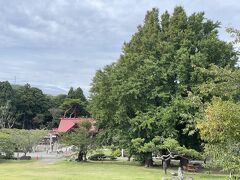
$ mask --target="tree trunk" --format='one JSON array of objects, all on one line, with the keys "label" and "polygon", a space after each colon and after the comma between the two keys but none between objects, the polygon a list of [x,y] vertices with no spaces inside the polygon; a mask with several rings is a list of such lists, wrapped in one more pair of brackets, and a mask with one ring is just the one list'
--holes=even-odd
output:
[{"label": "tree trunk", "polygon": [[145,167],[148,167],[153,166],[152,153],[150,152],[146,152],[148,153],[144,153],[144,161]]},{"label": "tree trunk", "polygon": [[132,156],[133,155],[129,155],[128,157],[128,161],[130,161]]},{"label": "tree trunk", "polygon": [[171,159],[168,159],[166,162],[168,167],[170,167]]},{"label": "tree trunk", "polygon": [[77,161],[83,161],[83,157],[84,155],[82,151],[79,151]]}]

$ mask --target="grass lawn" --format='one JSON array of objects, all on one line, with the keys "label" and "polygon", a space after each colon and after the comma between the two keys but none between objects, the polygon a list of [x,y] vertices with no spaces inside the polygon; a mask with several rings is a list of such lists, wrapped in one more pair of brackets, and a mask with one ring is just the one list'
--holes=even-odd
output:
[{"label": "grass lawn", "polygon": [[[27,179],[36,180],[52,180],[56,179],[63,180],[122,180],[160,180],[165,176],[160,168],[146,168],[132,163],[117,161],[119,162],[92,162],[82,163],[62,161],[57,162],[54,164],[44,164],[40,161],[0,161],[0,179],[7,180],[29,180]],[[194,178],[194,180],[215,180],[228,179],[223,176],[212,176],[205,174],[186,174]]]}]

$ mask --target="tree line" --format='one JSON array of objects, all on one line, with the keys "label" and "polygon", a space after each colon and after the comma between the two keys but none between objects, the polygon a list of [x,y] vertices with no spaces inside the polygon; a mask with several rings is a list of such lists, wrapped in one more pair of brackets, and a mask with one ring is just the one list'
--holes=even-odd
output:
[{"label": "tree line", "polygon": [[60,117],[88,117],[89,115],[87,108],[87,100],[83,93],[82,89],[80,87],[76,89],[70,88],[70,89],[67,95],[62,94],[55,96],[48,95],[44,94],[41,90],[35,87],[31,87],[29,83],[23,86],[12,86],[9,82],[5,81],[6,82],[0,82],[0,128],[10,128],[33,129],[42,128],[50,129],[58,126],[59,121]]}]

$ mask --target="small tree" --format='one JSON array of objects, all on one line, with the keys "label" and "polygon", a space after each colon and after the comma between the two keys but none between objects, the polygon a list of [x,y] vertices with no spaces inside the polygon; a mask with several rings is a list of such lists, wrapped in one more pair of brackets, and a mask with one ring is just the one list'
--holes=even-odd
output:
[{"label": "small tree", "polygon": [[6,157],[10,158],[11,156],[12,158],[15,149],[15,145],[11,138],[12,137],[10,132],[8,130],[4,129],[0,129],[0,154],[3,153],[5,153]]},{"label": "small tree", "polygon": [[33,130],[17,129],[13,129],[11,135],[12,136],[11,138],[15,145],[18,150],[18,151],[22,151],[24,154],[25,157],[27,153],[32,151],[32,148],[37,145],[40,141],[40,139],[41,141],[46,134],[47,136],[47,131],[45,130]]},{"label": "small tree", "polygon": [[205,147],[205,151],[206,155],[212,159],[212,166],[222,167],[226,171],[233,173],[240,172],[240,122],[240,104],[232,101],[224,101],[219,98],[215,98],[211,104],[206,108],[204,119],[198,123],[198,127],[200,131],[202,139],[206,141]]},{"label": "small tree", "polygon": [[92,126],[91,122],[87,121],[81,121],[83,122],[79,123],[79,128],[76,128],[70,132],[65,133],[61,134],[61,142],[68,145],[73,145],[77,147],[78,149],[78,156],[76,160],[79,161],[85,161],[88,159],[86,158],[88,150],[93,147],[94,140],[94,136],[95,132],[90,130]]},{"label": "small tree", "polygon": [[7,155],[13,155],[13,153],[15,150],[22,151],[26,157],[27,152],[31,152],[32,148],[37,145],[42,138],[47,134],[47,131],[45,130],[35,130],[15,129],[0,129],[0,152],[4,152]]}]

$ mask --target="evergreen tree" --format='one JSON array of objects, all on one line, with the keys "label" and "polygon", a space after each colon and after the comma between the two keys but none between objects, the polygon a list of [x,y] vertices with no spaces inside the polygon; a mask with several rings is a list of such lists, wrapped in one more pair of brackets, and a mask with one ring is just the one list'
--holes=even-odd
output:
[{"label": "evergreen tree", "polygon": [[[237,59],[234,51],[232,45],[223,41],[219,40],[217,28],[219,27],[219,23],[204,19],[204,13],[195,13],[188,17],[182,7],[176,7],[172,15],[167,12],[162,15],[160,21],[158,10],[155,8],[147,12],[143,25],[138,27],[138,31],[134,34],[129,42],[124,44],[122,54],[117,62],[97,72],[92,85],[90,100],[90,107],[92,115],[98,120],[99,127],[103,129],[103,137],[106,142],[118,143],[122,142],[130,148],[132,140],[140,138],[143,139],[143,145],[149,143],[157,136],[177,138],[181,144],[191,148],[199,149],[201,141],[195,126],[195,121],[201,114],[202,97],[196,93],[199,86],[206,81],[208,77],[201,71],[204,69],[208,70],[212,64],[223,68],[227,66],[233,69]],[[151,165],[151,151],[141,152],[146,165]]]},{"label": "evergreen tree", "polygon": [[86,109],[87,104],[87,100],[83,93],[82,89],[79,87],[75,90],[71,87],[66,98],[64,100],[61,106],[61,108],[64,112],[64,117],[71,117],[69,118],[75,117],[73,118],[84,116],[89,116],[89,114]]}]

